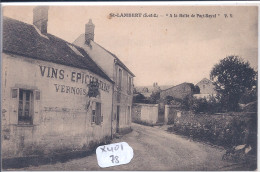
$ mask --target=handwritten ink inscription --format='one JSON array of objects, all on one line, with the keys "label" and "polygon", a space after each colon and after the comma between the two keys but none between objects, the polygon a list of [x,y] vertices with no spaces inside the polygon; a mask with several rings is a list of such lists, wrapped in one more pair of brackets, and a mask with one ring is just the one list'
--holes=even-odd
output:
[{"label": "handwritten ink inscription", "polygon": [[129,163],[133,157],[133,150],[126,142],[123,142],[114,144],[100,146],[96,149],[96,153],[99,166],[103,168],[113,166],[125,164]]}]

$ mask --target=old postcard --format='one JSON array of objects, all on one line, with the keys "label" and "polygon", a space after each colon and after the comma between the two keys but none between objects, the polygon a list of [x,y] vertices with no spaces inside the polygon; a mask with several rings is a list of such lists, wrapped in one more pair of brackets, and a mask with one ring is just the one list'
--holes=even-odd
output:
[{"label": "old postcard", "polygon": [[52,171],[129,170],[134,171],[139,170],[196,171],[257,170],[257,119],[258,45],[258,5],[252,3],[245,5],[184,5],[148,3],[126,5],[122,3],[96,4],[54,4],[50,3],[38,4],[16,4],[2,4],[3,15],[1,35],[2,39],[1,68],[1,146],[2,170],[29,171]]}]

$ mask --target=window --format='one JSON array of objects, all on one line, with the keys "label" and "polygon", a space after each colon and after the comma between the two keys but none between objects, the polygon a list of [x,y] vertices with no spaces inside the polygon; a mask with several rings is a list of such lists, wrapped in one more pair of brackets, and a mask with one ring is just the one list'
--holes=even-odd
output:
[{"label": "window", "polygon": [[[32,120],[33,106],[33,92],[30,90],[26,90],[20,89],[19,92],[19,97],[18,114],[18,124],[32,124]],[[13,96],[14,98],[15,94],[13,91]]]},{"label": "window", "polygon": [[130,77],[128,77],[128,94],[131,94],[132,92],[132,78]]},{"label": "window", "polygon": [[97,124],[95,125],[100,125],[103,121],[103,116],[101,112],[101,103],[97,102],[93,102],[92,107],[92,113],[91,122]]},{"label": "window", "polygon": [[119,76],[118,81],[118,86],[120,90],[122,86],[122,69],[119,68],[119,73],[118,78]]}]

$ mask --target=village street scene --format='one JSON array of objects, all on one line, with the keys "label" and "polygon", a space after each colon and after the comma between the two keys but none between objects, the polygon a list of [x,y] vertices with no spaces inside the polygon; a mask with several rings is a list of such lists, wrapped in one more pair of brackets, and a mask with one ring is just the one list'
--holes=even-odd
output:
[{"label": "village street scene", "polygon": [[[1,148],[2,170],[27,171],[89,171],[93,170],[150,171],[252,171],[257,169],[257,114],[258,98],[257,94],[258,72],[258,6],[122,6],[55,6],[49,5],[27,6],[12,6],[4,3],[1,34],[3,42],[2,46],[1,115]],[[129,144],[133,154],[128,162],[124,163],[130,155],[122,144]],[[105,168],[100,165],[98,150],[102,150],[102,157],[105,164],[111,164]],[[111,144],[121,144],[121,148],[105,149]],[[105,160],[105,154],[111,155]],[[115,153],[122,150],[121,154]]]}]

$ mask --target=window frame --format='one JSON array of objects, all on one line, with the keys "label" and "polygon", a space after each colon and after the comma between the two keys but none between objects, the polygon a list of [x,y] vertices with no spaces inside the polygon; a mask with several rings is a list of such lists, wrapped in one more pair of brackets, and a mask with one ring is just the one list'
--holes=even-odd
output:
[{"label": "window frame", "polygon": [[[17,124],[20,125],[33,125],[34,121],[33,122],[34,114],[34,90],[28,89],[19,88],[18,91],[17,100],[18,98],[17,117]],[[29,104],[28,111],[28,115],[25,115],[25,111],[26,109],[27,103]],[[27,116],[30,118],[28,121],[20,118],[24,117]],[[20,109],[20,105],[22,101],[22,115],[20,115],[21,110]],[[29,93],[29,100],[27,100],[27,93]],[[22,94],[22,99],[20,98],[20,94]]]},{"label": "window frame", "polygon": [[132,94],[132,81],[133,83],[132,79],[134,79],[129,75],[128,74],[127,85],[127,91],[129,95]]},{"label": "window frame", "polygon": [[[120,67],[118,67],[118,83],[117,83],[119,91],[120,90],[122,90],[123,74],[123,69]],[[121,70],[121,74],[120,76],[120,72]]]},{"label": "window frame", "polygon": [[[94,125],[102,125],[103,123],[103,116],[102,109],[102,105],[101,101],[97,100],[95,100],[92,102],[91,113],[91,123],[92,127]],[[97,112],[98,112],[97,108],[100,107],[100,116],[99,114],[100,118],[99,120],[101,121],[97,121],[97,114],[98,116]]]},{"label": "window frame", "polygon": [[[11,111],[15,113],[10,114],[10,124],[22,127],[28,127],[38,125],[40,107],[39,106],[41,98],[41,91],[38,89],[32,88],[30,86],[26,87],[11,87],[11,91],[10,100],[14,106],[12,106],[12,110]],[[26,122],[26,121],[21,120],[19,113],[20,97],[20,91],[26,92],[27,90],[29,93],[29,115],[31,119],[30,120]],[[36,99],[36,92],[38,96]],[[24,107],[24,102],[22,102],[22,103]]]}]

